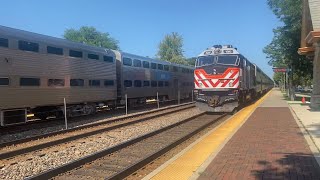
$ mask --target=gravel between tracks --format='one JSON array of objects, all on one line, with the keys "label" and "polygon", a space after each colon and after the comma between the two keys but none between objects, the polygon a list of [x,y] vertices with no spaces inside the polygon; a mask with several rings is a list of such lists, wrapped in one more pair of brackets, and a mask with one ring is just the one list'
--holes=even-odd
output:
[{"label": "gravel between tracks", "polygon": [[[60,131],[66,128],[64,124],[57,124],[57,125],[49,127],[44,126],[43,128],[39,128],[15,133],[4,134],[0,136],[0,143],[3,143],[12,141],[26,138],[44,134],[52,132]],[[121,110],[118,111],[120,112],[114,113],[110,112],[110,113],[106,112],[102,113],[92,116],[83,116],[79,117],[71,118],[68,123],[68,128],[72,128],[87,124],[103,121],[110,120],[120,117],[125,116],[125,112]],[[134,110],[130,110],[130,115],[147,111],[158,110],[153,107],[149,107],[151,108],[138,109]],[[165,105],[162,107],[169,107],[173,105],[171,105]]]},{"label": "gravel between tracks", "polygon": [[115,145],[136,137],[161,128],[182,120],[184,119],[200,113],[200,112],[197,108],[185,110],[177,113],[167,115],[144,122],[143,122],[107,132],[92,136],[65,144],[52,147],[39,151],[25,154],[8,160],[0,160],[0,179],[23,179],[24,177],[34,175],[44,171],[72,161],[101,150]]}]

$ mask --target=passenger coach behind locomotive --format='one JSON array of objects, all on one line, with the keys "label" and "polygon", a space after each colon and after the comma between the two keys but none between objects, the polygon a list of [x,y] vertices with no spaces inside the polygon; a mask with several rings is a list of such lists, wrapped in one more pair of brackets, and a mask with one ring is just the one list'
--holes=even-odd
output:
[{"label": "passenger coach behind locomotive", "polygon": [[58,117],[63,115],[63,103],[65,97],[67,104],[67,110],[66,115],[69,117],[94,114],[97,108],[106,106],[112,108],[124,105],[125,101],[125,95],[126,93],[131,106],[137,103],[144,103],[149,99],[154,99],[159,92],[160,100],[175,100],[189,97],[193,89],[193,67],[185,66],[113,50],[97,47],[39,34],[6,27],[0,25],[0,126],[4,126],[23,123],[27,123],[27,114],[32,113],[36,117],[42,119],[53,116]]},{"label": "passenger coach behind locomotive", "polygon": [[202,110],[213,112],[233,112],[240,104],[263,94],[273,87],[273,81],[256,66],[249,61],[234,48],[230,45],[223,46],[219,45],[215,45],[200,54],[196,62],[196,68],[194,73],[194,77],[197,106]]}]

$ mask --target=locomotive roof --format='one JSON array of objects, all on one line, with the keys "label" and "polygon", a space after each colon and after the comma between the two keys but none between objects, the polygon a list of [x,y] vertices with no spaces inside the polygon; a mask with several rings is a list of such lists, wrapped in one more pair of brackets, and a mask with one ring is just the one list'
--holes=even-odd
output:
[{"label": "locomotive roof", "polygon": [[237,51],[237,49],[232,47],[231,45],[222,46],[218,45],[220,46],[214,46],[206,49],[206,50],[199,54],[199,56],[203,56],[218,55],[237,55],[241,54]]},{"label": "locomotive roof", "polygon": [[87,51],[92,51],[96,52],[105,53],[107,48],[98,47],[89,45],[82,43],[72,41],[60,38],[44,35],[27,31],[17,29],[3,26],[0,25],[0,35],[18,39],[28,41],[40,43],[44,43],[50,45],[54,45],[62,47],[72,48]]}]

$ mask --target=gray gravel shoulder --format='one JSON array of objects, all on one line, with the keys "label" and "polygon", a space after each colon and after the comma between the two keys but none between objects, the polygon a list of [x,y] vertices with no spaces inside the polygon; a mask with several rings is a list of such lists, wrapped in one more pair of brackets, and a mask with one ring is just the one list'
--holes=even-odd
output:
[{"label": "gray gravel shoulder", "polygon": [[167,115],[144,122],[132,125],[127,127],[114,130],[74,141],[70,143],[52,147],[40,151],[27,154],[19,158],[17,158],[15,163],[14,159],[10,160],[0,160],[0,179],[22,179],[25,177],[34,175],[44,171],[72,161],[101,150],[115,145],[150,132],[180,121],[197,114],[202,113],[196,108],[190,109],[173,114]]}]

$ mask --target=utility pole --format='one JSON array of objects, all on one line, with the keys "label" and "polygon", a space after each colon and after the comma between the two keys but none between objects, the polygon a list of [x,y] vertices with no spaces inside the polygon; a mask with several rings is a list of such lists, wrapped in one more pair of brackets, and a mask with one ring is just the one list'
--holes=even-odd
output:
[{"label": "utility pole", "polygon": [[286,81],[285,72],[283,72],[283,91],[287,90],[286,89]]},{"label": "utility pole", "polygon": [[295,100],[295,92],[293,80],[293,74],[294,70],[293,67],[293,63],[291,60],[290,78],[290,100],[293,101]]}]

